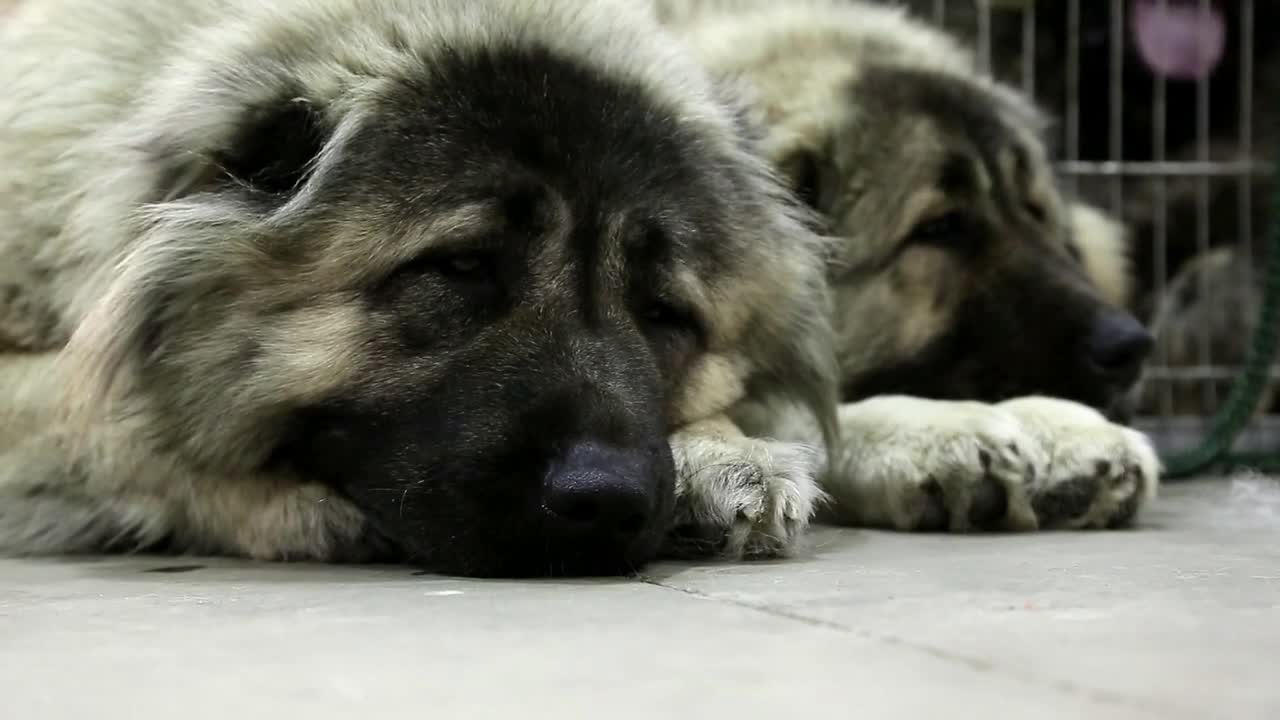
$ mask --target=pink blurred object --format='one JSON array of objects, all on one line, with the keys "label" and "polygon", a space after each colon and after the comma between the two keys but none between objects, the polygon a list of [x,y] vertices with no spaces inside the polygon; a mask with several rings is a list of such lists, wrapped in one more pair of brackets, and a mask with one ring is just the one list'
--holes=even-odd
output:
[{"label": "pink blurred object", "polygon": [[1153,72],[1172,80],[1199,80],[1209,76],[1222,60],[1226,42],[1226,26],[1222,12],[1211,4],[1203,5],[1197,0],[1132,0],[1132,28],[1140,55]]}]

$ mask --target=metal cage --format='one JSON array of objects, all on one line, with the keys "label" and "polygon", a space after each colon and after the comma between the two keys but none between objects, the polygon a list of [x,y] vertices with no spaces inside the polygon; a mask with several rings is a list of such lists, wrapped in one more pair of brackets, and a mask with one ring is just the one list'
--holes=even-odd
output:
[{"label": "metal cage", "polygon": [[[905,0],[912,11],[974,44],[980,66],[1005,82],[1019,86],[1057,117],[1055,155],[1068,194],[1077,194],[1124,220],[1145,212],[1141,233],[1135,232],[1135,261],[1147,263],[1153,303],[1166,297],[1180,267],[1177,253],[1194,258],[1228,247],[1241,258],[1239,285],[1251,289],[1268,224],[1269,197],[1275,123],[1264,113],[1280,100],[1280,52],[1272,65],[1270,50],[1280,44],[1272,14],[1280,21],[1280,2],[1249,0]],[[1243,358],[1222,356],[1211,339],[1215,329],[1207,321],[1195,334],[1191,361],[1173,362],[1159,346],[1144,377],[1142,406],[1136,424],[1151,434],[1164,452],[1177,452],[1196,444],[1205,432],[1208,418],[1222,403]],[[1137,13],[1144,4],[1164,12],[1200,13],[1198,19],[1221,24],[1220,58],[1210,72],[1194,79],[1166,77],[1135,61]],[[1280,437],[1280,407],[1266,404],[1236,445],[1241,450],[1275,451]],[[1194,394],[1200,411],[1187,413],[1173,398]],[[1256,306],[1223,309],[1224,315],[1257,315]],[[1194,277],[1198,293],[1207,293],[1202,275]]]}]

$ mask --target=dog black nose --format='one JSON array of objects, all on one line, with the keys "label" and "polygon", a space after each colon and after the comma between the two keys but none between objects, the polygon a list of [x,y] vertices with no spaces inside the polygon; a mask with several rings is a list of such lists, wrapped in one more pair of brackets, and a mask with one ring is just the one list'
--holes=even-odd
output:
[{"label": "dog black nose", "polygon": [[1142,365],[1149,355],[1154,345],[1154,338],[1133,316],[1125,312],[1113,311],[1100,315],[1094,324],[1087,342],[1088,357],[1094,368],[1109,380],[1126,385],[1136,381]]},{"label": "dog black nose", "polygon": [[558,533],[575,537],[604,539],[624,543],[640,534],[647,528],[657,506],[657,486],[653,477],[653,464],[649,453],[639,450],[625,450],[594,442],[583,442],[571,447],[561,461],[552,467],[544,480],[542,502],[550,529]]}]

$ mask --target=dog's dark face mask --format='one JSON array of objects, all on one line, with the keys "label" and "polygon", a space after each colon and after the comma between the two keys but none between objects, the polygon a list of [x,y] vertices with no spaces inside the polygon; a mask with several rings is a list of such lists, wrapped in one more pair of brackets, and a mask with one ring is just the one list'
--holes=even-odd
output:
[{"label": "dog's dark face mask", "polygon": [[[1150,333],[1128,312],[1104,302],[1079,266],[1058,243],[995,226],[978,215],[953,216],[944,229],[937,225],[929,245],[906,251],[892,270],[902,282],[923,281],[930,267],[949,276],[938,283],[941,292],[952,294],[953,303],[932,327],[934,335],[907,356],[846,379],[842,391],[847,402],[881,394],[905,394],[942,399],[997,401],[1022,396],[1040,394],[1074,400],[1097,408],[1117,419],[1123,419],[1128,392],[1137,380],[1153,342]],[[934,292],[922,286],[906,296],[909,300]]]},{"label": "dog's dark face mask", "polygon": [[1150,334],[1129,312],[1103,303],[1083,275],[1061,258],[1041,255],[1051,248],[1006,250],[1009,257],[991,266],[966,269],[968,289],[942,332],[906,361],[853,379],[845,385],[846,400],[893,392],[945,399],[972,399],[992,402],[1028,395],[1045,395],[1073,400],[1095,407],[1117,420],[1123,420],[1129,391],[1136,381],[1153,342]]},{"label": "dog's dark face mask", "polygon": [[[414,560],[434,569],[476,575],[612,573],[634,571],[654,556],[672,514],[674,470],[663,413],[660,372],[644,335],[631,322],[593,324],[567,307],[512,311],[508,318],[466,340],[464,350],[449,351],[428,361],[436,367],[415,369],[427,348],[406,347],[404,354],[386,359],[403,366],[385,376],[401,389],[378,396],[358,395],[305,411],[291,455],[304,475],[325,480],[341,490],[368,513],[375,527]],[[440,327],[433,318],[421,329]],[[427,319],[410,313],[410,323]],[[437,379],[423,384],[423,374]]]},{"label": "dog's dark face mask", "polygon": [[[450,212],[458,218],[447,234],[360,291],[368,331],[359,350],[367,374],[350,387],[295,413],[290,437],[277,454],[307,477],[330,483],[368,513],[376,529],[412,559],[434,569],[476,575],[615,573],[635,570],[655,555],[673,514],[673,454],[668,443],[685,374],[705,348],[707,319],[691,291],[709,245],[724,228],[718,218],[723,209],[698,163],[696,140],[637,89],[606,84],[580,68],[541,53],[457,57],[434,67],[431,80],[397,89],[382,100],[386,106],[344,149],[350,161],[326,178],[332,218],[368,215],[376,233],[396,228],[409,233]],[[605,116],[596,107],[603,101],[613,109]]]}]

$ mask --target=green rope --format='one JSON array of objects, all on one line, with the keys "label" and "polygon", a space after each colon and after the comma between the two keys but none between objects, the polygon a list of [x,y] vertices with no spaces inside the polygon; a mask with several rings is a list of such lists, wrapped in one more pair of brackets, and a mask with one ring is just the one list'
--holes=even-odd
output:
[{"label": "green rope", "polygon": [[1170,479],[1183,478],[1221,467],[1247,467],[1263,471],[1280,472],[1280,447],[1267,453],[1232,454],[1231,450],[1237,438],[1251,420],[1267,385],[1276,353],[1280,322],[1280,182],[1272,199],[1271,225],[1268,237],[1263,304],[1249,354],[1242,372],[1237,378],[1225,403],[1213,419],[1208,434],[1199,446],[1189,451],[1163,458],[1166,470],[1165,476]]}]

